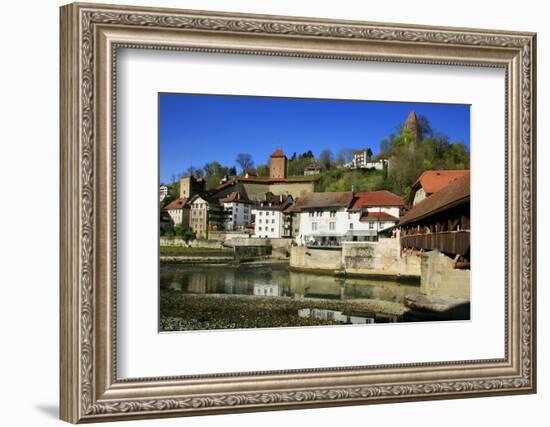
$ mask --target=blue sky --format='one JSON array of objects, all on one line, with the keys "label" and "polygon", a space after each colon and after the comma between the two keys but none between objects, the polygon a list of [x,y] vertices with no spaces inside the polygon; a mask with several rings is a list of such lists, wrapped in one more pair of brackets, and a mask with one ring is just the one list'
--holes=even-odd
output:
[{"label": "blue sky", "polygon": [[266,164],[269,156],[275,149],[280,148],[290,157],[293,152],[301,153],[311,149],[316,156],[325,148],[331,149],[335,156],[341,148],[357,149],[370,147],[375,154],[379,151],[380,141],[395,131],[397,126],[404,121],[411,110],[427,117],[434,131],[447,134],[452,142],[460,141],[470,147],[470,109],[468,105],[460,105],[396,102],[328,100],[322,99],[307,99],[177,94],[161,93],[159,98],[160,182],[168,182],[173,174],[183,173],[189,166],[202,167],[207,163],[217,161],[225,166],[233,166],[238,153],[251,153],[256,165]]}]

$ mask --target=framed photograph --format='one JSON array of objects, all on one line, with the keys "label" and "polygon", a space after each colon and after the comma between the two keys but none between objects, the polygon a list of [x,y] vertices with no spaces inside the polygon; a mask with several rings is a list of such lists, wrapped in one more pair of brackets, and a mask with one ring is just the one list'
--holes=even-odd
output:
[{"label": "framed photograph", "polygon": [[536,217],[535,149],[536,37],[529,33],[87,4],[73,4],[61,7],[61,217],[60,350],[61,418],[72,423],[527,393],[536,392]]}]

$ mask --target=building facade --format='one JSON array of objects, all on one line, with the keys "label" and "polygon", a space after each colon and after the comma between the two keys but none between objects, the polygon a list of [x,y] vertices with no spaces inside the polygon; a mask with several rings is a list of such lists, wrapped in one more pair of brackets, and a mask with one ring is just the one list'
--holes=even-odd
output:
[{"label": "building facade", "polygon": [[190,226],[189,225],[189,214],[190,208],[188,204],[188,199],[183,197],[178,199],[174,200],[163,208],[162,207],[162,211],[168,214],[173,224],[176,225],[182,224],[186,227]]},{"label": "building facade", "polygon": [[378,239],[379,234],[396,225],[403,212],[405,204],[403,200],[398,196],[388,191],[382,190],[381,191],[361,192],[354,193],[354,199],[348,211],[348,215],[354,232],[349,234],[353,241],[374,241]]},{"label": "building facade", "polygon": [[368,169],[383,170],[388,167],[388,160],[384,159],[376,160],[377,161],[372,160],[372,153],[366,150],[361,150],[353,153],[353,157],[351,162],[344,166],[354,169]]},{"label": "building facade", "polygon": [[200,195],[196,195],[188,201],[190,207],[189,218],[189,226],[196,234],[198,238],[208,238],[208,233],[211,231],[217,231],[222,229],[223,225],[223,210],[217,200],[208,198]]},{"label": "building facade", "polygon": [[283,212],[294,203],[294,199],[290,196],[277,195],[267,194],[264,199],[256,203],[252,208],[252,213],[254,220],[254,237],[263,238],[276,238],[291,237],[291,230],[287,221],[287,215]]},{"label": "building facade", "polygon": [[307,176],[316,175],[320,174],[321,170],[321,167],[317,164],[310,164],[304,168],[304,175]]},{"label": "building facade", "polygon": [[299,212],[299,231],[295,241],[300,245],[317,246],[339,246],[345,241],[377,241],[380,233],[385,231],[397,224],[404,205],[403,200],[393,193],[387,191],[355,192],[313,193],[299,200],[293,209]]},{"label": "building facade", "polygon": [[227,196],[219,199],[219,202],[223,209],[223,229],[227,231],[243,230],[246,226],[252,222],[252,202],[250,200],[246,199],[238,192],[233,192]]},{"label": "building facade", "polygon": [[164,185],[160,185],[159,190],[159,197],[161,202],[165,199],[168,194],[168,186]]},{"label": "building facade", "polygon": [[299,231],[295,241],[299,245],[324,246],[339,246],[346,237],[348,230],[353,230],[353,225],[350,226],[347,210],[350,206],[353,200],[353,192],[327,192],[323,193],[312,193],[305,196],[298,200],[294,209],[299,212]]}]

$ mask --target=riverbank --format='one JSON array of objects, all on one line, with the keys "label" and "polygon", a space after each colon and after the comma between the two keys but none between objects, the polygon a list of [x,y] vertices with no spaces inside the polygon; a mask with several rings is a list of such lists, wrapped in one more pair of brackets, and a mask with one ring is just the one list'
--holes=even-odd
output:
[{"label": "riverbank", "polygon": [[363,299],[343,300],[326,300],[315,298],[269,297],[251,295],[205,294],[187,294],[173,290],[161,290],[160,297],[160,331],[228,329],[329,325],[341,325],[345,322],[330,319],[330,315],[325,318],[303,317],[304,310],[326,310],[345,314],[352,317],[363,318],[368,317],[382,321],[398,321],[408,310],[403,304],[387,301]]}]

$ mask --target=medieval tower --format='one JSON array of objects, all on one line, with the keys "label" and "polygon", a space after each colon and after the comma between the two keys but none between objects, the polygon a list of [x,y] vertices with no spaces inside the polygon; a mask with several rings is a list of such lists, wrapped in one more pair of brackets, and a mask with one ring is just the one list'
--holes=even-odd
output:
[{"label": "medieval tower", "polygon": [[279,149],[272,153],[269,160],[270,178],[281,179],[285,179],[287,176],[287,158],[283,151]]},{"label": "medieval tower", "polygon": [[416,115],[414,110],[409,113],[409,114],[403,126],[403,129],[409,131],[412,136],[413,140],[413,146],[416,146],[420,144],[422,131]]}]

